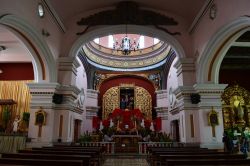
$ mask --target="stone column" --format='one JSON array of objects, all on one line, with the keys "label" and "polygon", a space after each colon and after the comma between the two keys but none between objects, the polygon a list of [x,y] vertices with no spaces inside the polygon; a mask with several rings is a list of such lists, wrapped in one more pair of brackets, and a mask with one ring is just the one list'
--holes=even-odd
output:
[{"label": "stone column", "polygon": [[58,61],[59,61],[58,78],[58,82],[63,85],[75,85],[76,83],[77,69],[80,65],[76,58],[74,57],[60,57]]},{"label": "stone column", "polygon": [[196,81],[195,76],[195,67],[194,60],[191,58],[180,58],[176,63],[174,66],[177,70],[178,84],[180,86],[192,86],[195,82]]},{"label": "stone column", "polygon": [[[31,146],[40,146],[49,145],[52,143],[55,136],[54,129],[54,120],[55,116],[54,105],[52,101],[53,95],[58,85],[57,83],[29,83],[27,84],[30,90],[31,96],[32,96],[30,106],[30,116],[29,129],[28,136],[32,141]],[[46,112],[46,124],[40,128],[40,134],[39,131],[39,126],[35,124],[35,113],[41,109]]]},{"label": "stone column", "polygon": [[[56,93],[62,95],[63,99],[61,103],[56,103],[54,109],[55,109],[55,113],[54,130],[56,137],[56,142],[59,138],[63,142],[70,142],[74,141],[74,127],[75,129],[74,122],[75,120],[79,120],[83,123],[83,115],[84,109],[83,111],[83,106],[77,105],[76,100],[80,91],[77,87],[73,86],[69,86],[63,85],[56,89]],[[81,133],[77,133],[79,134],[78,137]]]},{"label": "stone column", "polygon": [[181,142],[190,143],[198,142],[199,140],[199,122],[196,120],[198,119],[197,104],[195,104],[191,103],[190,95],[195,92],[193,86],[196,80],[195,77],[195,67],[194,60],[191,58],[180,58],[176,63],[174,66],[177,70],[178,83],[178,87],[174,90],[172,98],[175,100],[170,108],[172,109],[169,111],[171,115],[171,119],[176,120],[178,119],[180,140]]},{"label": "stone column", "polygon": [[85,131],[89,131],[90,132],[94,130],[92,126],[92,121],[94,116],[97,116],[98,110],[99,109],[98,104],[98,94],[99,92],[95,90],[91,89],[88,89],[87,92],[86,105],[86,115],[85,113],[86,117],[85,126]]},{"label": "stone column", "polygon": [[170,128],[169,126],[168,119],[168,103],[167,94],[167,90],[158,90],[160,91],[156,91],[156,103],[157,107],[155,107],[155,109],[157,113],[157,117],[160,117],[162,121],[162,132],[165,132],[170,133],[170,131],[166,130]]},{"label": "stone column", "polygon": [[170,111],[170,113],[174,115],[175,114],[179,113],[179,128],[180,140],[181,142],[190,143],[195,143],[199,142],[200,137],[199,128],[198,113],[198,109],[197,104],[192,103],[190,97],[191,94],[195,92],[193,87],[191,86],[180,86],[173,92],[176,96],[177,103],[178,103],[176,108]]},{"label": "stone column", "polygon": [[[199,93],[201,97],[201,100],[199,104],[198,103],[199,111],[198,109],[199,114],[199,118],[200,136],[201,147],[214,148],[219,148],[223,149],[223,145],[222,138],[224,129],[223,124],[223,117],[222,110],[221,95],[226,87],[228,85],[224,84],[197,84],[193,86],[197,93]],[[209,124],[208,121],[208,116],[209,112],[213,109],[212,108],[218,113],[219,125],[215,126],[214,130]]]}]

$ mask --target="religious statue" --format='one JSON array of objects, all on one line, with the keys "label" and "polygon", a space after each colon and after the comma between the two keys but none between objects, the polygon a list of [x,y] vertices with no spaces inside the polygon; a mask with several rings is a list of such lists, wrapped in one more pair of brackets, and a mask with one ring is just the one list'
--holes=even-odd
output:
[{"label": "religious statue", "polygon": [[112,119],[110,119],[110,127],[109,125],[110,128],[114,126],[114,123]]},{"label": "religious statue", "polygon": [[120,109],[122,109],[122,110],[126,108],[126,103],[125,98],[122,98],[120,104]]},{"label": "religious statue", "polygon": [[234,114],[236,122],[237,123],[245,124],[244,117],[244,110],[240,103],[239,99],[238,101],[238,96],[234,96],[234,100],[233,105]]},{"label": "religious statue", "polygon": [[150,129],[151,131],[155,131],[154,128],[153,122],[151,122]]},{"label": "religious statue", "polygon": [[144,119],[142,119],[141,126],[143,128],[145,128],[145,124]]},{"label": "religious statue", "polygon": [[99,129],[101,132],[104,128],[102,121],[101,120]]},{"label": "religious statue", "polygon": [[19,124],[21,120],[19,115],[17,115],[13,123],[13,132],[16,133],[17,133],[19,125]]}]

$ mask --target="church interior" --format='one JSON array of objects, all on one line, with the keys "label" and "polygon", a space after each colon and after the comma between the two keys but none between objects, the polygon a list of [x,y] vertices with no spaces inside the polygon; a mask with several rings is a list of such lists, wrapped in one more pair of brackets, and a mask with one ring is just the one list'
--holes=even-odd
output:
[{"label": "church interior", "polygon": [[143,0],[114,0],[98,1],[76,0],[72,1],[62,0],[0,0],[0,165],[65,165],[114,166],[118,165],[149,166],[166,165],[170,166],[193,165],[234,165],[243,166],[250,165],[250,76],[250,1],[246,0],[192,0],[188,1],[178,0],[161,0],[157,1]]}]

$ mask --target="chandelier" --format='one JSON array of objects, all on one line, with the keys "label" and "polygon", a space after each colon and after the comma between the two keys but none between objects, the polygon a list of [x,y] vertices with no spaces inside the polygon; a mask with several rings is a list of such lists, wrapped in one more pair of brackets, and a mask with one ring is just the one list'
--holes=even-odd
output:
[{"label": "chandelier", "polygon": [[132,42],[131,40],[127,35],[126,33],[125,37],[122,38],[120,42],[116,39],[114,43],[113,44],[113,49],[117,51],[121,51],[123,55],[128,55],[132,52],[130,51],[135,51],[139,49],[140,48],[139,41],[139,40],[134,39]]}]

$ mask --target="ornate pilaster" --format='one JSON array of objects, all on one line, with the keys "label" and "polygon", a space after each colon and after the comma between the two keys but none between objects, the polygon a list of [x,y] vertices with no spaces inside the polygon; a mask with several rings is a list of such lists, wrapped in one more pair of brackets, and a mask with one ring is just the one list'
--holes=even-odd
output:
[{"label": "ornate pilaster", "polygon": [[58,110],[66,110],[74,112],[80,114],[82,114],[84,110],[83,111],[83,106],[81,106],[76,103],[76,99],[77,99],[80,92],[80,91],[76,86],[60,85],[62,86],[58,86],[56,90],[56,93],[62,95],[63,97],[62,103],[58,104],[55,105],[55,109]]},{"label": "ornate pilaster", "polygon": [[98,94],[99,92],[95,90],[91,89],[89,89],[87,90],[86,107],[86,117],[85,130],[92,131],[93,131],[92,122],[94,116],[97,116],[98,110],[99,109],[98,104]]},{"label": "ornate pilaster", "polygon": [[[32,97],[30,105],[30,116],[29,131],[28,136],[33,139],[32,140],[33,145],[36,146],[48,145],[52,143],[53,142],[54,134],[54,116],[55,112],[53,106],[54,108],[54,104],[52,101],[53,95],[56,89],[59,85],[60,84],[54,83],[29,83],[27,84],[30,90]],[[46,112],[46,120],[45,125],[40,128],[38,125],[35,125],[35,119],[36,119],[35,115],[38,110],[42,110]]]},{"label": "ornate pilaster", "polygon": [[[198,113],[199,111],[199,116],[200,136],[201,147],[216,148],[223,148],[222,138],[223,134],[223,123],[222,110],[221,95],[227,85],[225,84],[197,84],[193,86],[197,93],[199,93],[201,97],[201,100],[199,104],[198,103],[199,108]],[[216,127],[209,126],[208,120],[208,116],[209,112],[213,109],[217,112],[219,121],[219,125],[215,126]]]},{"label": "ornate pilaster", "polygon": [[[74,133],[75,135],[76,133],[73,132],[75,127],[75,121],[79,121],[79,122],[83,123],[84,120],[82,115],[84,111],[83,105],[79,105],[79,104],[78,100],[82,99],[80,97],[79,99],[80,91],[77,87],[69,85],[60,85],[62,86],[58,86],[56,90],[56,94],[62,95],[62,102],[60,103],[55,104],[54,108],[55,110],[55,119],[54,126],[55,140],[61,139],[63,143],[64,142],[72,142],[74,137]],[[80,135],[80,133],[79,133],[76,135]]]},{"label": "ornate pilaster", "polygon": [[155,109],[157,113],[157,117],[161,117],[162,123],[162,130],[163,132],[167,132],[168,112],[168,102],[165,101],[168,101],[167,96],[167,90],[158,90],[157,92],[156,90],[157,107],[155,107]]},{"label": "ornate pilaster", "polygon": [[178,84],[180,86],[190,86],[194,84],[195,82],[195,64],[193,59],[191,58],[182,58],[178,60],[174,66],[177,70]]},{"label": "ornate pilaster", "polygon": [[179,117],[178,120],[179,120],[180,138],[181,142],[199,142],[199,121],[197,121],[198,117],[198,106],[197,104],[193,104],[191,101],[190,95],[196,92],[192,86],[179,86],[174,92],[174,93],[176,97],[176,105],[173,109],[169,110],[172,115],[177,115],[177,113]]},{"label": "ornate pilaster", "polygon": [[59,83],[63,84],[64,85],[75,85],[77,72],[77,69],[80,65],[76,58],[74,57],[60,57],[58,61],[59,61],[58,74],[58,79]]}]

